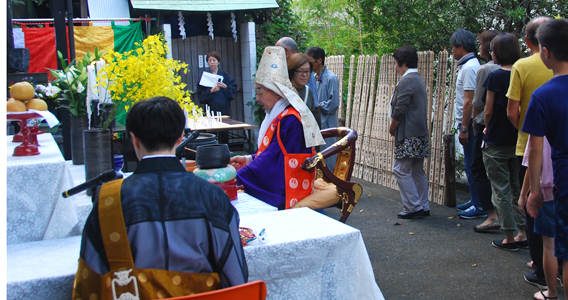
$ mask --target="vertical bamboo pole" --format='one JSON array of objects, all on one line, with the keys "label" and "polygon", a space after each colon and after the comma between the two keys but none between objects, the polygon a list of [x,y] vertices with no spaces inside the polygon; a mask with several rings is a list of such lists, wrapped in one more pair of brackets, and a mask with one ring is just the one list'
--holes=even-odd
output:
[{"label": "vertical bamboo pole", "polygon": [[[361,54],[358,59],[357,70],[356,84],[353,105],[353,110],[351,124],[352,124],[351,128],[355,130],[356,132],[360,133],[359,126],[359,117],[361,113],[361,103],[363,84],[364,77],[365,71],[365,57]],[[358,177],[358,169],[360,161],[359,148],[360,143],[356,143],[356,152],[354,168],[352,176]]]},{"label": "vertical bamboo pole", "polygon": [[[344,71],[345,57],[344,55],[340,55],[338,59],[338,74],[336,73],[339,79],[339,98],[342,105],[343,103],[343,99],[344,79]],[[342,116],[343,116],[343,114],[339,115]]]},{"label": "vertical bamboo pole", "polygon": [[376,89],[374,105],[371,135],[370,146],[371,157],[370,162],[370,167],[372,171],[369,181],[375,183],[377,182],[379,167],[378,161],[379,151],[378,144],[379,146],[379,119],[381,100],[381,95],[382,81],[384,76],[382,76],[383,69],[383,61],[378,62],[378,56],[376,56],[377,61],[378,65],[378,69]]},{"label": "vertical bamboo pole", "polygon": [[348,86],[348,91],[347,100],[346,113],[345,111],[346,117],[345,126],[349,128],[351,128],[351,116],[352,112],[351,110],[351,106],[353,91],[353,86],[352,81],[353,83],[354,68],[355,56],[351,54],[350,61],[349,73]]},{"label": "vertical bamboo pole", "polygon": [[382,122],[383,120],[384,110],[383,106],[386,101],[386,80],[385,76],[386,70],[386,61],[387,63],[386,55],[382,55],[379,71],[379,77],[377,87],[377,98],[375,104],[375,109],[373,127],[373,133],[376,138],[375,147],[375,163],[374,161],[375,171],[373,183],[382,184],[383,174],[383,163],[382,159],[384,155],[383,146],[383,130],[384,130]]},{"label": "vertical bamboo pole", "polygon": [[373,110],[374,106],[375,92],[376,72],[378,56],[376,54],[370,58],[370,75],[369,77],[370,83],[368,101],[366,114],[365,121],[365,133],[362,147],[365,154],[363,162],[363,179],[367,181],[371,181],[373,173],[370,166],[373,160],[373,157],[371,153],[371,140],[373,120]]},{"label": "vertical bamboo pole", "polygon": [[443,163],[442,146],[443,127],[444,115],[445,100],[447,77],[447,52],[439,52],[438,58],[436,99],[434,118],[432,129],[433,133],[431,151],[429,180],[432,184],[429,192],[430,198],[433,201],[440,204],[439,199],[441,183],[440,184],[441,167]]},{"label": "vertical bamboo pole", "polygon": [[365,157],[365,150],[363,144],[365,133],[365,129],[366,113],[369,91],[369,79],[371,71],[370,68],[371,62],[370,56],[367,55],[365,58],[365,67],[363,79],[363,86],[359,108],[360,111],[358,120],[356,130],[359,134],[359,137],[356,142],[356,147],[357,153],[356,160],[357,164],[355,165],[354,172],[354,176],[358,178],[362,178],[363,164]]}]

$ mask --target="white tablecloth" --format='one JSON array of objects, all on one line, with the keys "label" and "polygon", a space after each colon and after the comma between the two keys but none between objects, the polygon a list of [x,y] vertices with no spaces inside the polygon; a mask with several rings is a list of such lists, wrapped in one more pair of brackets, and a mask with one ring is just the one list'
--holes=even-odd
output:
[{"label": "white tablecloth", "polygon": [[[241,226],[259,230],[263,228],[267,230],[267,243],[244,248],[249,271],[249,281],[265,280],[268,291],[268,299],[341,299],[384,299],[375,281],[371,264],[360,231],[306,208],[251,215],[242,215]],[[71,298],[74,277],[76,272],[81,240],[80,236],[62,239],[36,242],[8,246],[7,251],[8,262],[7,269],[7,291],[8,299],[44,300],[49,299],[59,300]]]},{"label": "white tablecloth", "polygon": [[371,264],[360,231],[312,210],[308,208],[300,208],[241,217],[240,227],[247,227],[259,232],[264,228],[267,233],[267,244],[246,246],[244,249],[249,271],[249,281],[264,280],[268,290],[268,299],[339,299],[384,299],[375,279]]},{"label": "white tablecloth", "polygon": [[19,157],[12,156],[15,147],[22,143],[12,143],[13,136],[7,136],[7,244],[11,244],[66,237],[71,233],[73,228],[78,222],[74,206],[69,199],[64,199],[60,194],[72,186],[73,180],[65,165],[65,161],[56,143],[51,134],[45,133],[38,136],[40,155]]}]

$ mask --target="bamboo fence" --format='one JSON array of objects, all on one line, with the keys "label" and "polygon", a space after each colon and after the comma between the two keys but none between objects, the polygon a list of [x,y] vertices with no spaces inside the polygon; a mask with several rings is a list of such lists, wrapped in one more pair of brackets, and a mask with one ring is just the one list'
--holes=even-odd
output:
[{"label": "bamboo fence", "polygon": [[[393,56],[385,55],[380,58],[376,55],[372,56],[362,56],[353,56],[349,58],[348,67],[344,67],[345,61],[345,56],[331,56],[326,59],[327,68],[338,76],[340,91],[340,103],[338,114],[341,117],[345,116],[345,126],[356,130],[359,137],[357,141],[355,162],[353,176],[358,178],[398,190],[397,182],[392,170],[393,166],[393,155],[394,139],[388,132],[390,121],[390,100],[400,76],[396,73]],[[430,136],[429,158],[425,160],[424,165],[429,184],[429,200],[444,205],[445,178],[443,136],[452,132],[453,118],[453,107],[457,66],[456,62],[451,59],[446,51],[439,52],[437,58],[432,51],[418,52],[418,70],[425,82],[428,95],[428,112],[429,120],[428,125]],[[346,101],[344,105],[343,96],[344,78],[348,76]],[[349,73],[345,76],[343,71],[347,69]]]}]

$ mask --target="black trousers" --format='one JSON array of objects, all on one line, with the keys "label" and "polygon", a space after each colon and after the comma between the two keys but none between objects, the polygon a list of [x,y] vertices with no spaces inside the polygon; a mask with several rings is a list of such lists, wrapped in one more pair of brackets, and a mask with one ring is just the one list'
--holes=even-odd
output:
[{"label": "black trousers", "polygon": [[471,173],[473,182],[476,189],[478,193],[481,205],[484,211],[488,211],[494,209],[491,199],[492,195],[491,184],[487,176],[486,170],[483,161],[483,156],[481,147],[484,135],[483,131],[485,127],[484,125],[477,124],[475,125],[476,133],[474,141],[473,158]]}]

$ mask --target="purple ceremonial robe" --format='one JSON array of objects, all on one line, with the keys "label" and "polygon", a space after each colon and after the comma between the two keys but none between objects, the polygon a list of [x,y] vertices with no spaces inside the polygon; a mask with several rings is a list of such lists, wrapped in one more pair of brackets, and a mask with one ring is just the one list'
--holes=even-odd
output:
[{"label": "purple ceremonial robe", "polygon": [[[246,166],[237,171],[237,183],[244,185],[245,192],[281,210],[285,209],[285,182],[284,155],[279,145],[276,132],[274,135],[268,147],[257,157],[253,156],[253,160]],[[306,148],[305,144],[302,123],[294,116],[287,116],[280,120],[280,137],[285,148],[288,153],[311,153],[312,148]]]}]

